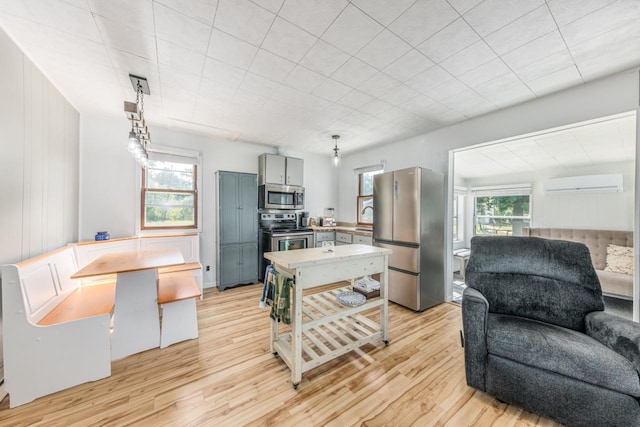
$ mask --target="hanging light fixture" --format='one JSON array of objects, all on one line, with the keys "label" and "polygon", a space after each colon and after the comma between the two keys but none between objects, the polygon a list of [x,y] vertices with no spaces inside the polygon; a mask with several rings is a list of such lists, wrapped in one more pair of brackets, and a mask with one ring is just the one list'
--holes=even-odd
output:
[{"label": "hanging light fixture", "polygon": [[340,163],[340,158],[338,153],[339,149],[338,150],[337,142],[340,137],[339,135],[332,135],[332,137],[335,143],[335,145],[333,149],[334,153],[333,159],[333,163],[335,167],[338,167]]},{"label": "hanging light fixture", "polygon": [[132,102],[124,101],[124,110],[127,118],[131,120],[132,127],[129,133],[129,141],[127,147],[128,150],[136,160],[142,167],[146,166],[148,159],[148,154],[147,149],[150,142],[150,135],[144,119],[144,94],[150,95],[150,92],[146,78],[135,76],[130,74],[129,76],[136,93],[136,101]]}]

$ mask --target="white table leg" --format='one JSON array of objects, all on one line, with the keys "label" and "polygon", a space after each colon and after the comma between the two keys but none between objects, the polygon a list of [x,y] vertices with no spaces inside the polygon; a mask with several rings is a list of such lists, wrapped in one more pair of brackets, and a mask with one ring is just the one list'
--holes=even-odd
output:
[{"label": "white table leg", "polygon": [[293,304],[292,311],[291,327],[293,368],[291,374],[291,379],[295,390],[301,381],[302,373],[302,308],[303,290],[304,284],[300,274],[297,274],[296,281],[291,291],[293,294],[293,298],[291,298]]},{"label": "white table leg", "polygon": [[113,330],[111,340],[111,358],[114,360],[153,348],[160,347],[160,329],[159,312],[157,302],[157,273],[155,269],[123,273],[117,273],[116,297],[113,320]]}]

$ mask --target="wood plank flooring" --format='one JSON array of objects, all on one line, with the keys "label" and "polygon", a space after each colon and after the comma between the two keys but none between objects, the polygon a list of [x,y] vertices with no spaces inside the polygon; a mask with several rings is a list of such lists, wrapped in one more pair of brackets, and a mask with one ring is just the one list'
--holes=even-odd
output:
[{"label": "wood plank flooring", "polygon": [[111,377],[53,394],[17,408],[9,409],[7,397],[0,405],[0,426],[368,426],[558,426],[551,421],[498,401],[465,385],[463,353],[459,337],[461,319],[459,306],[451,303],[442,304],[422,313],[415,313],[394,304],[389,304],[390,346],[369,345],[305,373],[297,391],[292,388],[289,369],[269,352],[269,309],[258,309],[262,285],[250,285],[226,290],[206,289],[204,301],[198,301],[200,339],[179,343],[164,349],[154,349],[113,362]]}]

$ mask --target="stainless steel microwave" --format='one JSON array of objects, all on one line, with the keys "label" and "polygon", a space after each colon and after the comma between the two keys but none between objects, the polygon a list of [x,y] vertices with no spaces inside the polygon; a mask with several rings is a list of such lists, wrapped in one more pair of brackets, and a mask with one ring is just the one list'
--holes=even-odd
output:
[{"label": "stainless steel microwave", "polygon": [[260,209],[290,209],[295,210],[304,208],[304,187],[294,186],[275,185],[271,184],[266,184],[258,186],[258,204]]}]

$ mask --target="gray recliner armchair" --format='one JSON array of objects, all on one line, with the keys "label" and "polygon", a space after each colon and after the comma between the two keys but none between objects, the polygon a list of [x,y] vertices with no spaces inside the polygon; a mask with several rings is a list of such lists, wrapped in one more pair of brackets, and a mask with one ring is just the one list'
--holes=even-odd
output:
[{"label": "gray recliner armchair", "polygon": [[527,237],[476,236],[471,240],[471,254],[465,275],[468,286],[463,293],[462,306],[466,379],[468,385],[493,395],[498,399],[571,426],[640,426],[640,324],[604,312],[601,289],[587,247],[582,243]]}]

